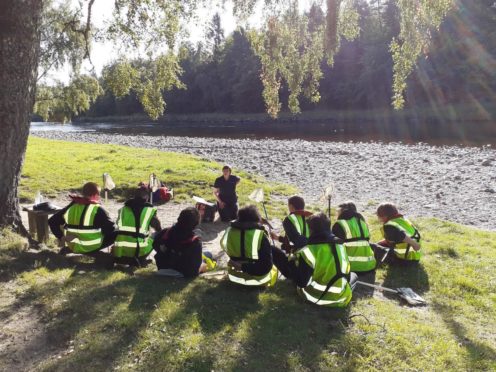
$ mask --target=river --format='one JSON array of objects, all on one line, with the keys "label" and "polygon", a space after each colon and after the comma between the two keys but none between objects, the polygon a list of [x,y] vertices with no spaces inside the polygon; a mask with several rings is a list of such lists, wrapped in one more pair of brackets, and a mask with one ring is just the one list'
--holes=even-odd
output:
[{"label": "river", "polygon": [[456,135],[441,137],[430,133],[413,135],[410,131],[401,126],[391,131],[376,130],[375,126],[355,125],[349,128],[345,125],[340,125],[316,122],[306,123],[296,123],[292,122],[272,124],[263,123],[202,122],[195,121],[191,122],[164,123],[146,122],[88,122],[61,124],[57,123],[31,122],[31,133],[53,131],[66,133],[71,132],[90,132],[110,134],[158,136],[208,137],[242,139],[248,138],[255,139],[305,140],[312,141],[347,142],[400,142],[406,144],[426,143],[437,146],[472,146],[477,147],[489,145],[496,145],[496,137],[484,135],[476,136],[468,134],[466,130],[458,131]]}]

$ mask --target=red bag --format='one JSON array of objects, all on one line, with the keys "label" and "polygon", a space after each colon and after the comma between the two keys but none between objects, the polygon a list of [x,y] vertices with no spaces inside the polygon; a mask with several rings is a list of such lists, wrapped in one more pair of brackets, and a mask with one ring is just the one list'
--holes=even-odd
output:
[{"label": "red bag", "polygon": [[160,199],[161,201],[166,202],[170,201],[172,197],[172,192],[166,187],[162,187],[157,191],[159,191]]}]

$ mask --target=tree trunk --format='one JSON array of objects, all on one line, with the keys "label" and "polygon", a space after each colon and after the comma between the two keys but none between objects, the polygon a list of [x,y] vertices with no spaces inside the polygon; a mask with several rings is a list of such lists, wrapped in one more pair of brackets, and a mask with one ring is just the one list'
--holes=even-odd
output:
[{"label": "tree trunk", "polygon": [[42,0],[0,0],[0,7],[0,228],[9,226],[18,231],[23,230],[19,209],[17,194],[21,171],[29,133],[30,119],[34,104],[39,48],[39,26],[42,10]]}]

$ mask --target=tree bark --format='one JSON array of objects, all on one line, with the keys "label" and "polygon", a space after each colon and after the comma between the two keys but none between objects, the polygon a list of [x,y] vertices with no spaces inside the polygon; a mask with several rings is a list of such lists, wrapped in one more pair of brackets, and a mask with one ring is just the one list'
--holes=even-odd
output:
[{"label": "tree bark", "polygon": [[30,116],[34,106],[39,49],[39,27],[42,10],[42,0],[0,0],[0,228],[8,226],[17,231],[24,231],[20,217],[19,204],[17,194],[30,126]]}]

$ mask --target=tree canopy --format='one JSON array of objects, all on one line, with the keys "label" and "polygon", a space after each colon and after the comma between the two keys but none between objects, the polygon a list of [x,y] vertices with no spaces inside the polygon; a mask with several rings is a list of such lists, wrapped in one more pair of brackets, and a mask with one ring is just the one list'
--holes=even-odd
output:
[{"label": "tree canopy", "polygon": [[[115,0],[112,15],[104,26],[97,27],[93,21],[92,12],[94,3],[102,0],[84,0],[77,3],[51,1],[45,3],[42,17],[41,38],[42,48],[36,110],[44,119],[69,119],[71,115],[85,110],[103,91],[95,74],[81,76],[81,64],[84,59],[91,61],[92,43],[109,39],[119,51],[114,62],[103,70],[103,87],[117,97],[123,97],[131,93],[137,97],[145,112],[154,120],[163,114],[166,106],[163,93],[175,88],[185,88],[181,77],[183,70],[180,63],[188,22],[198,15],[198,9],[214,2],[207,0],[196,1],[168,0]],[[283,86],[287,87],[289,111],[299,113],[302,98],[317,103],[321,98],[320,83],[327,65],[332,67],[344,41],[356,39],[360,34],[360,8],[363,0],[340,0],[314,1],[310,10],[302,11],[301,1],[259,0],[233,0],[234,12],[240,23],[263,5],[263,20],[261,29],[249,29],[247,33],[251,48],[260,61],[260,74],[266,111],[275,118],[282,109],[281,96]],[[399,33],[389,41],[393,60],[392,103],[397,110],[404,106],[407,82],[420,56],[428,52],[433,30],[437,29],[454,4],[456,0],[393,0],[399,15]],[[61,67],[68,62],[72,66],[73,76],[67,87],[57,84],[50,86],[41,83],[47,71]],[[224,36],[219,33],[220,19],[216,19],[205,35],[217,53]]]}]

